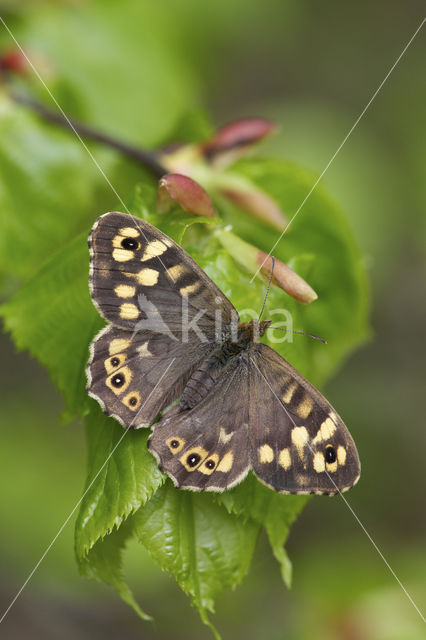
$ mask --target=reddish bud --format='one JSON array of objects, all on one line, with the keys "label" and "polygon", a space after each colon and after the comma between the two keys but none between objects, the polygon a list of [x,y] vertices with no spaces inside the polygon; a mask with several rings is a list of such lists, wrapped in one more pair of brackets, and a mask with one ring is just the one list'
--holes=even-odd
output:
[{"label": "reddish bud", "polygon": [[53,79],[56,75],[56,70],[50,59],[41,52],[37,50],[25,51],[19,49],[15,49],[0,53],[0,73],[9,74],[18,74],[24,76],[29,75],[33,73],[32,64],[36,69],[44,78]]},{"label": "reddish bud", "polygon": [[175,173],[170,173],[162,177],[159,182],[157,201],[158,213],[167,213],[175,203],[188,213],[210,217],[215,217],[216,213],[210,197],[206,191],[196,182],[187,176]]},{"label": "reddish bud", "polygon": [[203,153],[209,160],[215,156],[233,150],[241,149],[245,150],[246,147],[254,144],[273,132],[276,128],[275,124],[268,120],[263,118],[245,118],[230,123],[219,129],[216,134],[201,146]]},{"label": "reddish bud", "polygon": [[0,57],[0,70],[5,72],[16,73],[24,75],[28,73],[30,69],[30,66],[25,56],[22,51],[18,49],[4,52]]},{"label": "reddish bud", "polygon": [[[256,247],[244,241],[227,229],[217,229],[215,234],[225,249],[233,255],[234,259],[242,265],[252,273],[257,273],[260,271],[266,280],[269,281],[272,267],[272,257]],[[272,284],[279,287],[299,302],[307,304],[316,300],[318,296],[312,288],[297,274],[292,269],[275,257]]]},{"label": "reddish bud", "polygon": [[[316,300],[318,296],[315,291],[311,288],[309,284],[289,267],[279,260],[275,258],[273,271],[272,284],[281,288],[297,301],[303,304],[308,304]],[[257,255],[257,264],[265,278],[269,279],[272,267],[272,257],[259,249]]]},{"label": "reddish bud", "polygon": [[287,224],[287,219],[277,203],[268,195],[252,186],[245,188],[238,189],[225,186],[220,189],[221,193],[236,204],[240,208],[246,211],[262,221],[266,222],[275,228],[281,231],[285,229]]}]

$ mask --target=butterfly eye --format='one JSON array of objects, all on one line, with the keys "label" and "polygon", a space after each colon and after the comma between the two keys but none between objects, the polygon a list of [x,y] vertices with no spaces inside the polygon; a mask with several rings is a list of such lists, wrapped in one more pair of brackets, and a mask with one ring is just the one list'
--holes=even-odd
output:
[{"label": "butterfly eye", "polygon": [[215,465],[215,464],[214,460],[210,459],[211,460],[207,460],[205,464],[206,464],[206,467],[210,470],[214,469]]},{"label": "butterfly eye", "polygon": [[178,448],[180,443],[179,442],[179,441],[175,439],[170,442],[170,447],[174,449]]},{"label": "butterfly eye", "polygon": [[121,241],[121,245],[123,249],[134,251],[137,250],[137,249],[139,245],[138,241],[133,238],[127,237]]},{"label": "butterfly eye", "polygon": [[112,357],[110,362],[113,367],[117,367],[120,363],[120,359],[116,357]]},{"label": "butterfly eye", "polygon": [[125,376],[121,373],[117,373],[116,375],[111,378],[111,384],[116,387],[120,387],[124,384],[125,380]]},{"label": "butterfly eye", "polygon": [[332,445],[328,445],[325,450],[325,459],[327,463],[333,463],[336,461],[337,457],[336,451],[334,447]]}]

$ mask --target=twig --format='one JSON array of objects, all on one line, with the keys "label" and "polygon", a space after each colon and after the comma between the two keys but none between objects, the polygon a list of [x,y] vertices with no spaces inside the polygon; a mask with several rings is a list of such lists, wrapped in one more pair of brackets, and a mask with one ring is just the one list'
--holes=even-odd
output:
[{"label": "twig", "polygon": [[[73,127],[82,137],[99,142],[117,150],[132,159],[151,171],[155,177],[160,178],[168,172],[157,159],[155,153],[128,144],[101,132],[89,126],[70,119]],[[10,95],[14,101],[29,108],[48,121],[68,129],[72,128],[62,115],[49,109],[33,98],[12,92]]]}]

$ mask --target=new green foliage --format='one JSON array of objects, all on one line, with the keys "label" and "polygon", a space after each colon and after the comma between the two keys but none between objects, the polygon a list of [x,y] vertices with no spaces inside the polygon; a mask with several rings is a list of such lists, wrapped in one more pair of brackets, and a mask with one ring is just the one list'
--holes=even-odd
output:
[{"label": "new green foliage", "polygon": [[[62,229],[64,210],[71,216],[61,184],[50,181],[45,190],[38,192],[39,207],[46,198],[45,225],[49,232],[41,256],[35,253],[22,266],[21,276],[26,282],[3,307],[1,314],[18,348],[29,350],[47,369],[64,396],[68,416],[85,417],[89,451],[87,480],[76,524],[76,555],[82,573],[107,581],[143,617],[148,617],[138,606],[121,573],[121,555],[127,539],[135,536],[161,568],[172,574],[208,624],[207,612],[213,611],[215,596],[227,587],[239,584],[249,568],[259,530],[264,527],[286,584],[291,582],[291,565],[284,548],[291,524],[306,504],[307,497],[275,495],[250,475],[240,486],[220,496],[193,494],[175,489],[160,472],[146,447],[147,430],[125,432],[117,423],[103,415],[96,403],[86,398],[85,373],[89,343],[104,323],[91,303],[88,290],[88,261],[87,236],[91,223],[104,211],[96,210],[84,231],[72,234],[72,223],[67,222],[68,241],[54,242],[56,225]],[[319,294],[319,300],[304,308],[278,288],[272,288],[265,311],[280,308],[292,313],[294,329],[325,335],[329,346],[305,338],[288,335],[285,342],[273,346],[315,384],[323,382],[345,355],[367,336],[366,284],[362,261],[344,217],[318,188],[298,215],[293,225],[274,251],[310,283]],[[161,216],[154,212],[153,181],[139,187],[131,212],[149,220],[182,244],[239,309],[260,311],[266,284],[259,276],[251,283],[252,275],[221,244],[214,231],[221,222],[190,216],[178,210]],[[285,211],[293,213],[315,180],[295,167],[276,161],[258,159],[239,163],[232,170],[241,172],[276,198]],[[219,215],[233,224],[233,232],[268,252],[278,234],[227,203],[218,203]],[[26,204],[27,192],[13,194],[20,215],[13,223],[26,234],[26,223],[34,225],[33,212]],[[34,228],[29,234],[36,240],[40,237]],[[82,180],[90,181],[81,166]],[[72,159],[70,171],[79,171]],[[83,205],[77,203],[77,217]],[[41,163],[40,176],[46,170]]]}]

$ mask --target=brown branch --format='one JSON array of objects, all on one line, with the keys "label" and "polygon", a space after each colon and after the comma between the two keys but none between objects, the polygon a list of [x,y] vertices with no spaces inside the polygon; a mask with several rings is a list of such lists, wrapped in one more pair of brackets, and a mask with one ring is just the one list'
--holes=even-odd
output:
[{"label": "brown branch", "polygon": [[168,172],[157,159],[155,152],[148,151],[128,144],[101,132],[89,126],[70,119],[66,119],[60,112],[56,112],[49,109],[35,99],[14,92],[10,94],[13,100],[17,103],[25,106],[35,112],[47,121],[58,125],[77,133],[84,138],[99,142],[119,151],[126,156],[134,160],[149,170],[155,177],[160,178]]}]

